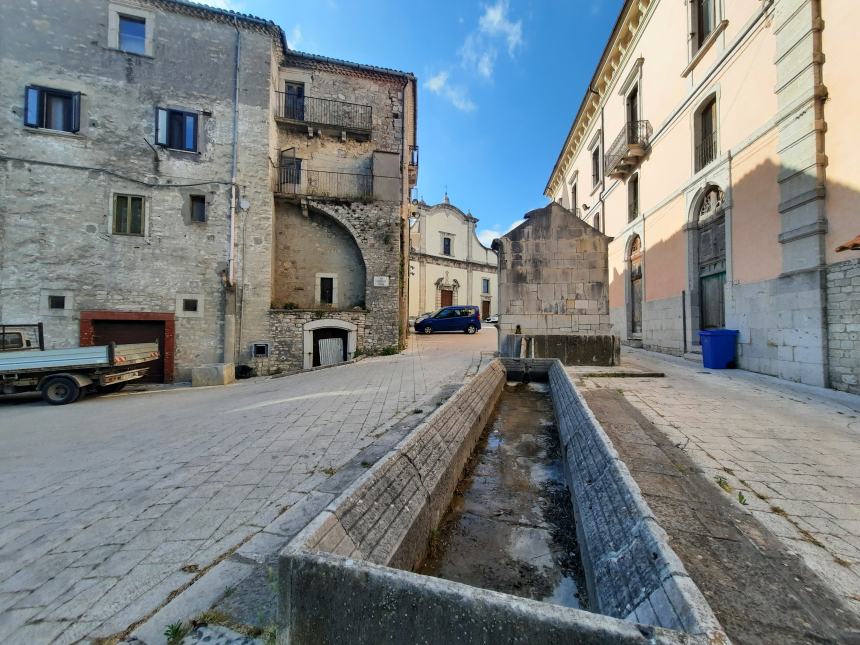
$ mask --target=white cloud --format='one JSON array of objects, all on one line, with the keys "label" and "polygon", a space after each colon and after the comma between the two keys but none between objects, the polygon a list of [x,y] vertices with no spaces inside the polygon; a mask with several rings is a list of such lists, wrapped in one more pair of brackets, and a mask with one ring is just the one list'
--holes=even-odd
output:
[{"label": "white cloud", "polygon": [[303,35],[302,33],[301,26],[297,24],[293,28],[290,33],[287,39],[289,47],[293,49],[297,48],[299,44],[303,39]]},{"label": "white cloud", "polygon": [[237,2],[234,0],[194,0],[197,4],[208,5],[208,6],[220,9],[243,12],[245,6],[243,2]]},{"label": "white cloud", "polygon": [[524,222],[524,219],[518,219],[513,222],[503,231],[496,229],[485,229],[477,231],[477,236],[480,242],[485,246],[489,247],[493,240],[501,237],[506,233],[515,228]]},{"label": "white cloud", "polygon": [[499,0],[495,5],[486,6],[484,13],[479,20],[479,26],[481,31],[491,36],[503,36],[506,40],[509,54],[513,56],[516,49],[522,42],[522,23],[519,19],[515,22],[509,19],[507,14],[508,8],[508,4],[507,0]]},{"label": "white cloud", "polygon": [[463,86],[448,84],[449,72],[443,70],[432,76],[424,83],[424,87],[430,91],[446,98],[458,109],[465,112],[470,112],[476,109],[476,106],[469,97],[467,89]]}]

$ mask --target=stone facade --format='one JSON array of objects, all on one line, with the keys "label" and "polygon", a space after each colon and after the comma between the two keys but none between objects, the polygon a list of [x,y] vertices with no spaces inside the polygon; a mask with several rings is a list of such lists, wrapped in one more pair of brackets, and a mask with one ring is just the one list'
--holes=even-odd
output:
[{"label": "stone facade", "polygon": [[849,387],[856,372],[850,354],[843,313],[829,298],[853,302],[854,283],[831,287],[842,263],[860,258],[860,249],[837,253],[835,248],[856,235],[860,198],[853,142],[857,85],[851,81],[852,27],[860,17],[860,5],[804,0],[710,3],[711,13],[699,20],[699,3],[627,0],[548,180],[544,195],[570,208],[609,235],[610,314],[613,331],[629,344],[692,358],[700,357],[699,331],[721,327],[738,330],[737,364],[742,368],[816,386]]},{"label": "stone facade", "polygon": [[610,334],[610,323],[608,294],[607,253],[608,238],[557,203],[550,204],[525,215],[526,221],[493,243],[499,255],[499,345],[504,356],[520,355],[511,343],[519,336],[567,335],[594,336]]},{"label": "stone facade", "polygon": [[451,204],[446,193],[442,203],[431,206],[422,201],[417,206],[410,230],[410,245],[409,316],[413,318],[441,307],[444,299],[450,298],[452,305],[478,305],[483,317],[498,314],[497,278],[498,258],[494,251],[483,246],[476,234],[478,219]]},{"label": "stone facade", "polygon": [[[316,310],[278,310],[274,309],[269,312],[269,323],[272,334],[273,344],[268,358],[253,359],[257,372],[262,374],[273,373],[278,371],[295,372],[306,368],[304,355],[306,330],[309,323],[326,319],[328,312]],[[339,312],[338,320],[354,325],[356,347],[364,347],[368,345],[367,332],[367,313],[363,311]],[[348,354],[348,360],[354,358],[355,350]]]},{"label": "stone facade", "polygon": [[860,260],[854,259],[828,266],[827,275],[827,298],[828,346],[831,386],[836,389],[860,395],[860,287]]},{"label": "stone facade", "polygon": [[[93,342],[92,328],[102,311],[106,320],[158,320],[171,327],[171,369],[165,380],[189,379],[192,367],[213,363],[254,363],[257,344],[264,343],[297,352],[279,367],[303,363],[304,349],[277,338],[280,328],[268,311],[289,303],[307,309],[319,309],[296,295],[301,288],[313,298],[313,279],[331,262],[344,277],[350,309],[366,307],[374,329],[367,350],[398,345],[405,331],[406,226],[410,190],[418,175],[415,148],[415,78],[409,74],[288,51],[282,32],[274,23],[249,16],[168,0],[87,0],[77,3],[36,4],[13,0],[16,23],[0,26],[0,98],[7,107],[0,123],[0,323],[44,322],[48,347]],[[372,189],[360,196],[299,190],[285,195],[279,182],[284,150],[334,178],[368,175]],[[34,125],[28,106],[55,94],[75,105],[80,127]],[[124,235],[114,224],[117,195],[142,199],[142,227]],[[296,124],[284,122],[285,81],[302,81],[309,92]],[[355,103],[373,110],[366,131],[332,128]],[[143,19],[145,36],[139,44],[121,44],[120,16]],[[159,130],[159,109],[172,111],[170,119],[191,119],[177,145],[164,139],[176,122]],[[192,198],[205,200],[205,222],[192,218]],[[327,101],[318,124],[310,97]],[[312,223],[291,229],[286,221]]]}]

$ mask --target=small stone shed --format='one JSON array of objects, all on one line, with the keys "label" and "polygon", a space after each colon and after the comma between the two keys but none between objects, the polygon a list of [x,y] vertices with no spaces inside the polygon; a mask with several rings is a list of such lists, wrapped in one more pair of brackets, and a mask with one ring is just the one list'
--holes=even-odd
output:
[{"label": "small stone shed", "polygon": [[573,212],[554,202],[526,214],[524,223],[492,243],[499,256],[499,348],[502,356],[523,356],[541,358],[557,358],[567,365],[616,365],[620,358],[620,340],[610,333],[608,290],[608,245],[611,239],[583,221]]}]

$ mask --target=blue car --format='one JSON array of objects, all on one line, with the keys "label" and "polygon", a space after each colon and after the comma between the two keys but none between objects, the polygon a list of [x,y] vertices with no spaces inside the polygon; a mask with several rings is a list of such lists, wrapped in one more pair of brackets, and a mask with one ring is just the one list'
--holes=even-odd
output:
[{"label": "blue car", "polygon": [[446,306],[431,314],[419,317],[414,324],[415,331],[419,333],[430,334],[434,332],[463,332],[471,335],[481,329],[481,325],[479,311],[477,306]]}]

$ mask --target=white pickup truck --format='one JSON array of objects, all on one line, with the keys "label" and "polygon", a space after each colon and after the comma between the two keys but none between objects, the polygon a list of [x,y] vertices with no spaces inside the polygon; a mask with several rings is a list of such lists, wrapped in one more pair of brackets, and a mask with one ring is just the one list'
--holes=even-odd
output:
[{"label": "white pickup truck", "polygon": [[113,344],[98,346],[45,350],[41,322],[37,325],[0,325],[0,394],[11,394],[16,392],[39,391],[46,402],[55,405],[71,404],[88,391],[111,392],[121,389],[127,382],[142,378],[150,368],[141,365],[159,359],[158,342],[119,345]]}]

